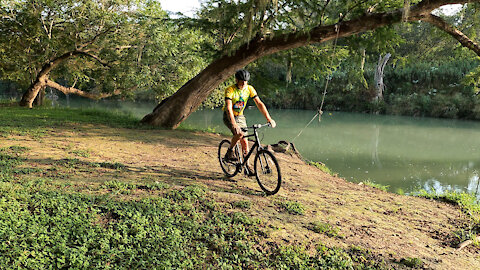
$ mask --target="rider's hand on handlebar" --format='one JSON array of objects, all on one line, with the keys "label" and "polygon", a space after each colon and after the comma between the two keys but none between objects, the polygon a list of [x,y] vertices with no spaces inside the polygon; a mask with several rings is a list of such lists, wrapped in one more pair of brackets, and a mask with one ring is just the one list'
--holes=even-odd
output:
[{"label": "rider's hand on handlebar", "polygon": [[243,135],[242,129],[237,125],[233,125],[233,128],[235,132],[235,134]]},{"label": "rider's hand on handlebar", "polygon": [[272,119],[270,119],[269,123],[270,123],[272,128],[275,128],[276,126],[276,122]]}]

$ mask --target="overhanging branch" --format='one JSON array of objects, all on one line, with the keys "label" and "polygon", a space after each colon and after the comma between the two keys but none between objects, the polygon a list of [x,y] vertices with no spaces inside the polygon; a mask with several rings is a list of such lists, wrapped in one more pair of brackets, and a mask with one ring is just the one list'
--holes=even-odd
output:
[{"label": "overhanging branch", "polygon": [[73,87],[66,87],[59,84],[49,79],[46,80],[46,85],[62,92],[65,94],[73,94],[84,97],[92,99],[96,99],[96,100],[122,94],[120,90],[115,90],[114,92],[110,93],[97,93],[99,94],[89,93]]},{"label": "overhanging branch", "polygon": [[463,46],[468,48],[475,52],[479,57],[480,55],[480,48],[479,44],[472,40],[462,32],[459,30],[453,27],[440,17],[432,14],[428,14],[430,15],[424,17],[421,21],[427,22],[433,25],[449,34],[461,43],[462,45]]}]

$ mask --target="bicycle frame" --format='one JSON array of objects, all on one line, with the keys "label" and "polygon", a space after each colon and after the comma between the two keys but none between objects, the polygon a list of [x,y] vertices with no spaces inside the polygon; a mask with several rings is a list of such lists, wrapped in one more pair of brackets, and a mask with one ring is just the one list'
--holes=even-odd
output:
[{"label": "bicycle frame", "polygon": [[[241,156],[240,158],[243,158],[243,161],[241,162],[241,166],[244,166],[254,151],[256,149],[260,150],[264,148],[260,146],[260,140],[258,134],[257,129],[261,128],[262,126],[266,126],[270,124],[261,125],[260,124],[249,127],[247,127],[247,131],[249,129],[253,129],[253,134],[245,136],[244,135],[242,139],[245,138],[253,137],[255,138],[255,142],[245,157]],[[239,157],[240,155],[240,150],[239,152]],[[237,142],[237,146],[238,148],[238,144]]]}]

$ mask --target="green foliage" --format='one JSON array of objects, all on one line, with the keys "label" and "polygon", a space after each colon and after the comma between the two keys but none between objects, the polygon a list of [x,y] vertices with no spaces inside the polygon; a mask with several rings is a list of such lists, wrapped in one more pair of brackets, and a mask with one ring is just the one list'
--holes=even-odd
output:
[{"label": "green foliage", "polygon": [[139,119],[132,116],[121,113],[115,113],[104,110],[82,109],[58,108],[37,108],[33,110],[29,110],[17,107],[3,107],[0,111],[0,121],[2,125],[0,128],[0,134],[28,134],[34,136],[42,136],[46,133],[47,129],[57,127],[79,123],[91,123],[95,125],[104,125],[121,128],[148,128],[139,124]]},{"label": "green foliage", "polygon": [[388,185],[382,185],[374,182],[370,180],[368,180],[361,182],[361,183],[367,186],[373,187],[381,190],[387,192],[389,187]]},{"label": "green foliage", "polygon": [[242,201],[236,201],[232,203],[232,206],[236,208],[245,209],[250,209],[251,207],[251,201],[244,200]]},{"label": "green foliage", "polygon": [[430,199],[433,199],[450,203],[458,205],[467,213],[472,214],[480,214],[480,204],[475,196],[471,194],[466,193],[462,192],[448,191],[439,195],[435,192],[428,192],[424,190],[421,190],[418,195],[418,196]]},{"label": "green foliage", "polygon": [[160,182],[156,182],[152,183],[148,183],[142,186],[138,186],[138,188],[142,188],[148,190],[153,190],[151,191],[158,190],[163,190],[171,187],[170,186],[170,185],[166,183]]},{"label": "green foliage", "polygon": [[307,160],[307,164],[315,167],[319,169],[323,172],[333,176],[337,174],[335,173],[334,173],[324,164],[320,162],[308,161]]},{"label": "green foliage", "polygon": [[131,192],[131,190],[137,189],[137,185],[135,184],[125,183],[120,181],[114,180],[110,180],[112,181],[107,181],[103,183],[101,187],[116,192],[123,194],[130,194]]},{"label": "green foliage", "polygon": [[417,258],[406,257],[408,258],[402,258],[399,263],[409,267],[414,268],[418,268],[422,267],[424,263],[423,262],[421,259]]},{"label": "green foliage", "polygon": [[318,221],[314,222],[313,221],[310,225],[310,229],[315,232],[317,233],[324,234],[330,237],[342,237],[337,233],[339,233],[339,229],[331,225],[331,224]]},{"label": "green foliage", "polygon": [[87,149],[83,150],[81,149],[77,149],[79,150],[75,150],[71,151],[72,154],[82,157],[90,157],[90,153],[91,151]]},{"label": "green foliage", "polygon": [[480,203],[474,195],[462,192],[448,191],[442,194],[438,194],[435,192],[429,192],[422,190],[416,195],[418,196],[430,199],[433,199],[453,204],[459,206],[466,215],[470,218],[470,222],[467,226],[456,231],[453,235],[457,238],[458,244],[466,240],[472,240],[476,241],[476,237],[480,232]]},{"label": "green foliage", "polygon": [[12,146],[7,148],[0,148],[0,182],[8,182],[14,179],[13,173],[16,166],[22,163],[22,159],[18,155],[19,152],[23,152],[28,149],[23,147],[17,146]]},{"label": "green foliage", "polygon": [[[116,0],[99,2],[91,0],[73,1],[43,0],[35,2],[20,0],[0,5],[0,79],[9,81],[25,90],[47,63],[54,63],[53,70],[47,73],[50,79],[68,87],[72,85],[87,92],[100,93],[111,93],[119,90],[124,97],[136,97],[140,99],[162,99],[171,94],[203,68],[210,59],[204,45],[211,42],[208,36],[198,30],[181,27],[168,17],[158,1]],[[55,60],[61,60],[58,64]]]},{"label": "green foliage", "polygon": [[281,208],[283,210],[290,214],[297,215],[303,215],[305,212],[305,208],[300,202],[285,200],[281,201],[278,201],[274,203]]}]

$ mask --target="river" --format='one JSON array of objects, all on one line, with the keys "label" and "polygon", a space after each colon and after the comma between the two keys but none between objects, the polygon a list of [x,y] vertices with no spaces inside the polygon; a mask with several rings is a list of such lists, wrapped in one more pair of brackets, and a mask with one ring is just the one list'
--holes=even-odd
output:
[{"label": "river", "polygon": [[[330,169],[349,181],[359,182],[368,180],[388,187],[390,192],[411,193],[423,189],[441,193],[447,190],[464,191],[479,196],[480,156],[480,122],[426,118],[420,118],[336,112],[325,112],[319,122],[317,117],[305,128],[314,115],[315,111],[295,110],[269,110],[278,125],[275,129],[267,128],[262,131],[263,143],[275,143],[281,140],[292,141],[304,158],[325,163]],[[222,111],[218,110],[200,110],[191,115],[181,126],[185,127],[201,129],[217,132],[228,132],[222,121]],[[140,118],[154,108],[153,104],[124,103],[123,105],[107,106],[111,109],[127,111]],[[266,122],[256,108],[248,108],[245,112],[249,124]],[[106,107],[106,103],[98,102],[93,107]]]}]

